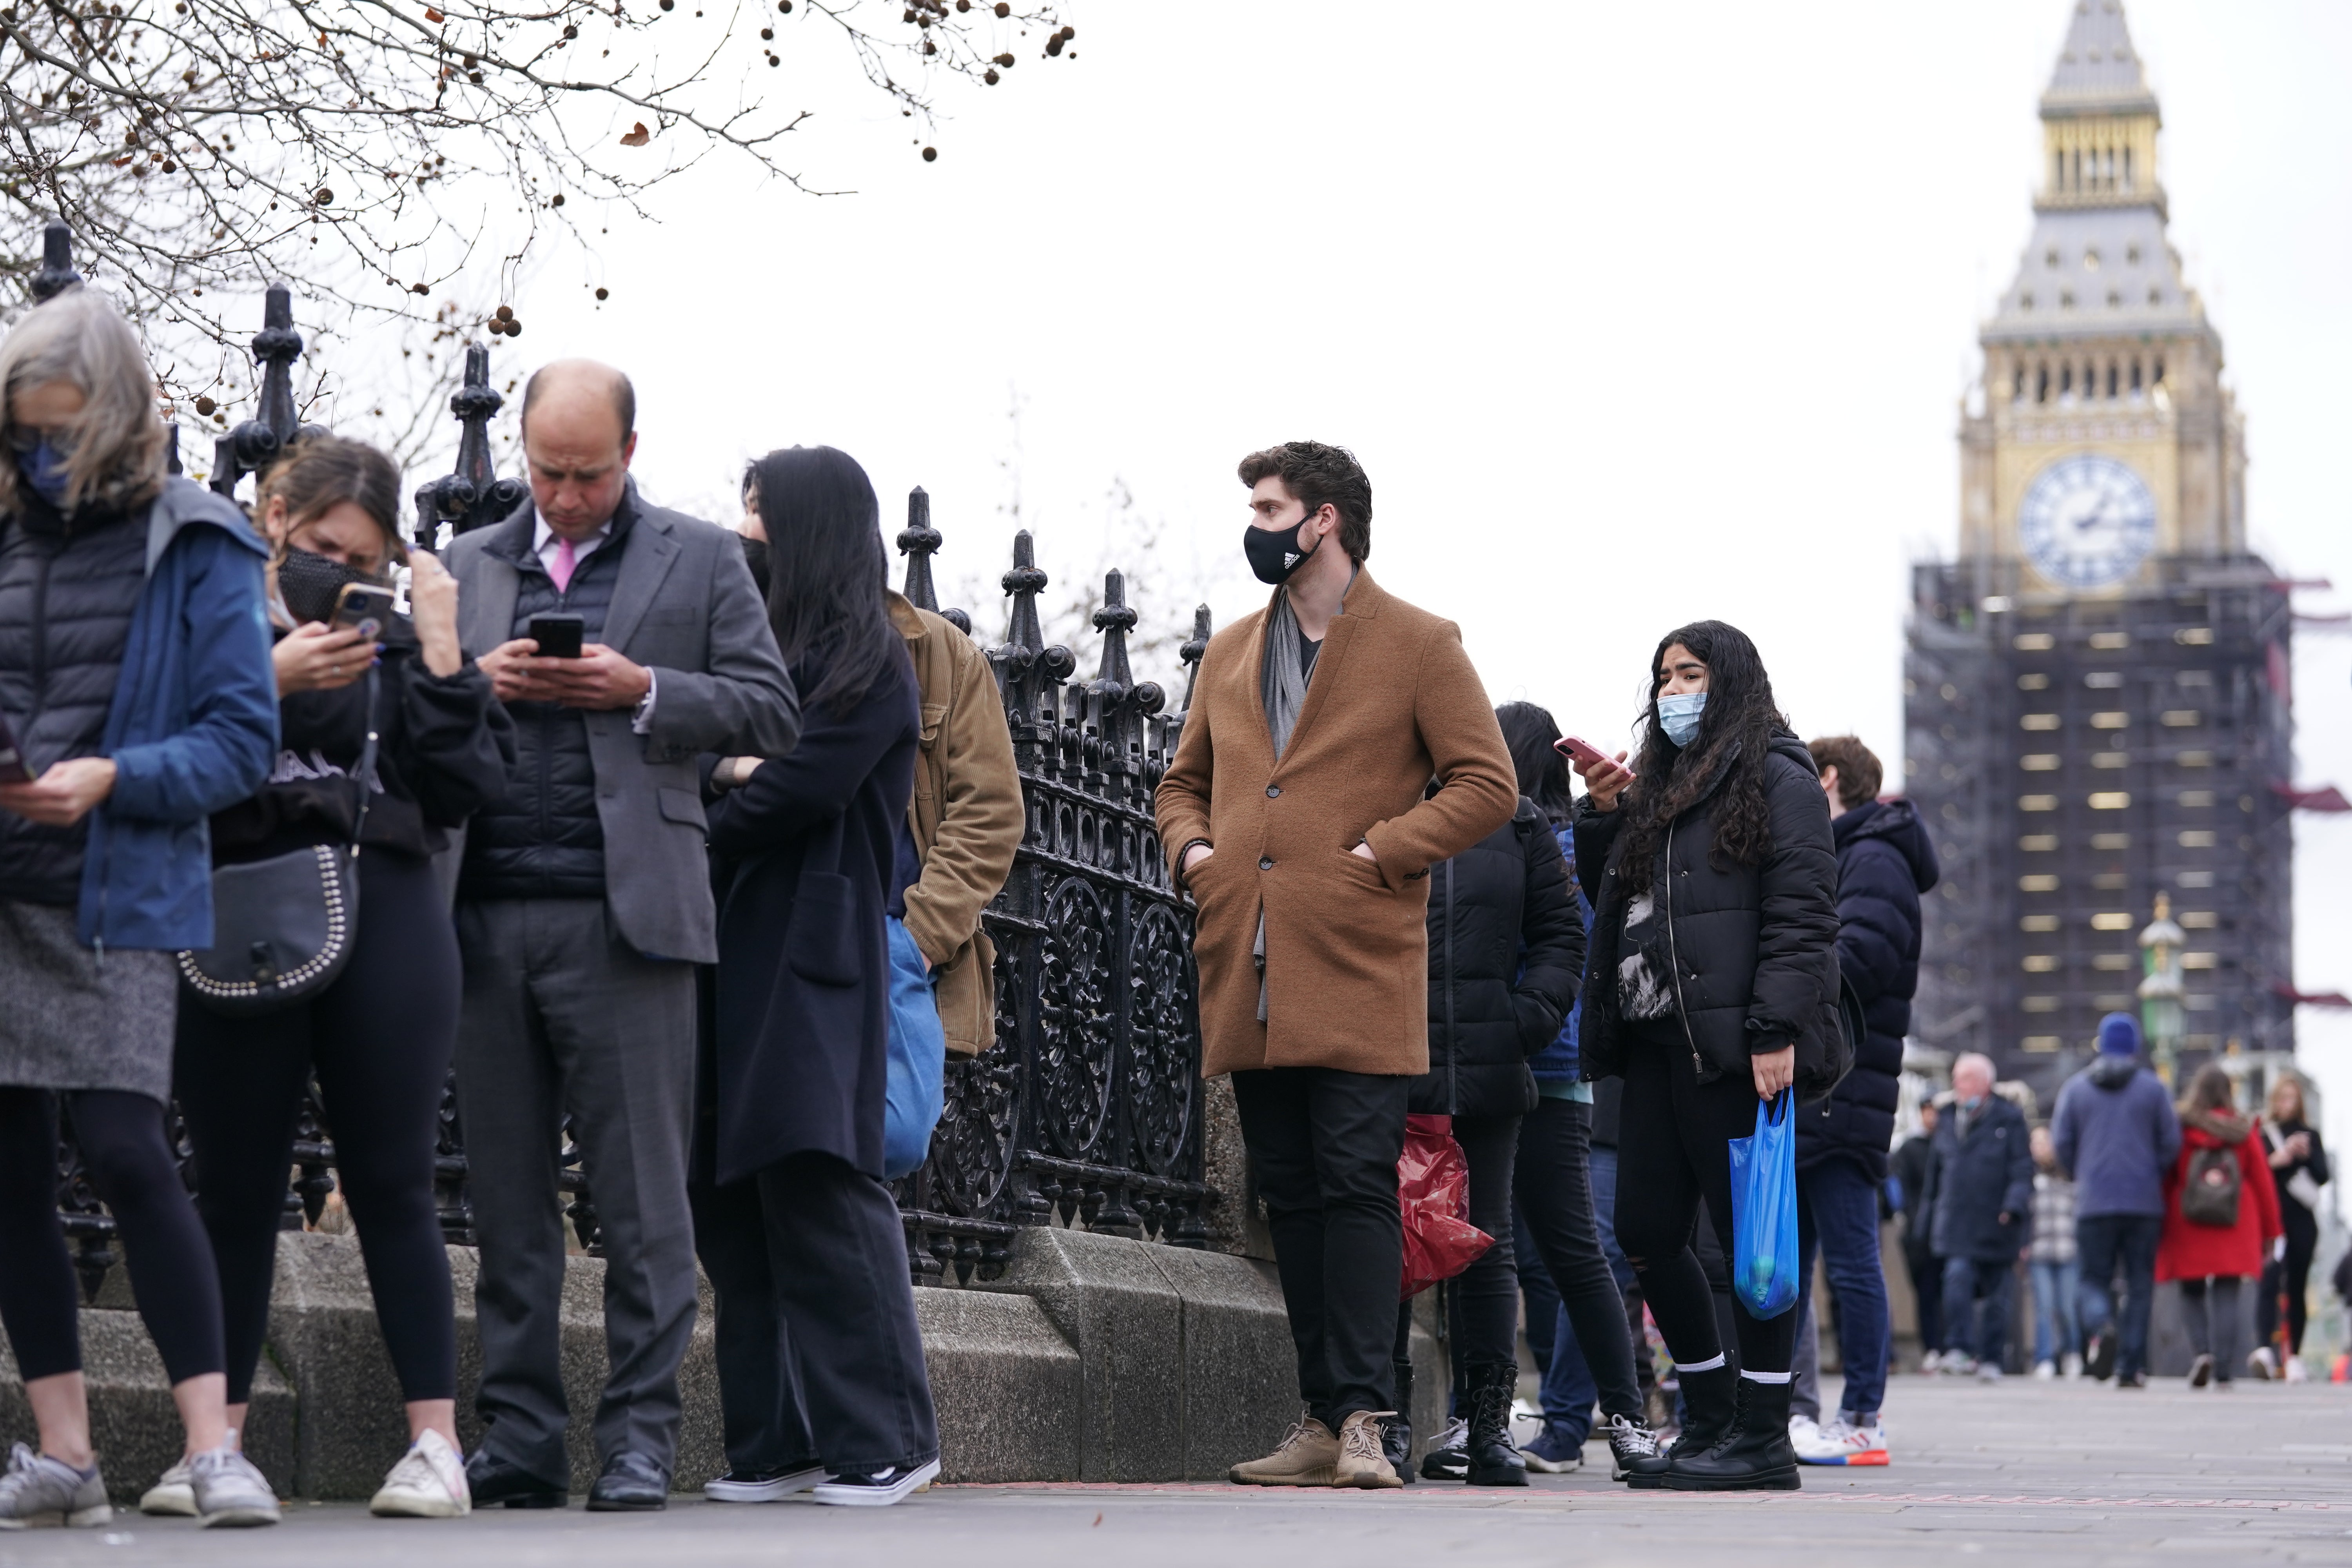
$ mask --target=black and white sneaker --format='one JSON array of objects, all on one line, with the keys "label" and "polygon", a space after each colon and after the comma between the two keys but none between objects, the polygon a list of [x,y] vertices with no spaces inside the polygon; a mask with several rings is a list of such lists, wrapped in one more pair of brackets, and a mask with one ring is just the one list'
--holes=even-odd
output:
[{"label": "black and white sneaker", "polygon": [[1465,1419],[1455,1418],[1446,1424],[1423,1457],[1420,1468],[1422,1478],[1431,1480],[1465,1480],[1469,1470],[1468,1448],[1468,1425]]},{"label": "black and white sneaker", "polygon": [[778,1501],[808,1490],[834,1479],[820,1462],[749,1472],[730,1471],[704,1484],[705,1498],[716,1502],[762,1503]]},{"label": "black and white sneaker", "polygon": [[[1661,1446],[1656,1433],[1638,1419],[1619,1415],[1610,1416],[1603,1434],[1608,1441],[1612,1461],[1612,1480],[1622,1482],[1643,1468],[1654,1469],[1656,1461],[1661,1458]],[[1633,1461],[1652,1461],[1645,1468]]]},{"label": "black and white sneaker", "polygon": [[879,1507],[895,1505],[916,1492],[926,1489],[940,1474],[940,1462],[934,1459],[911,1468],[889,1467],[869,1474],[846,1472],[814,1487],[814,1500],[824,1505]]}]

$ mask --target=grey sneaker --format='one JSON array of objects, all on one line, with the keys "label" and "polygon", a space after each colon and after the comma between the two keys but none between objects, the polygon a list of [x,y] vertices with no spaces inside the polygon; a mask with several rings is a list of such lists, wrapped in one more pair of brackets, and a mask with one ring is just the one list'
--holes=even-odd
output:
[{"label": "grey sneaker", "polygon": [[156,1483],[142,1496],[139,1506],[141,1511],[147,1515],[195,1517],[198,1511],[192,1483],[189,1460],[184,1456],[162,1473]]},{"label": "grey sneaker", "polygon": [[24,1443],[13,1446],[5,1473],[0,1473],[0,1529],[17,1530],[31,1527],[90,1527],[110,1522],[112,1511],[100,1471],[95,1464],[85,1473],[59,1460],[37,1454]]},{"label": "grey sneaker", "polygon": [[187,1462],[197,1515],[203,1527],[245,1527],[268,1525],[280,1521],[278,1502],[268,1480],[238,1450],[225,1447],[190,1457]]}]

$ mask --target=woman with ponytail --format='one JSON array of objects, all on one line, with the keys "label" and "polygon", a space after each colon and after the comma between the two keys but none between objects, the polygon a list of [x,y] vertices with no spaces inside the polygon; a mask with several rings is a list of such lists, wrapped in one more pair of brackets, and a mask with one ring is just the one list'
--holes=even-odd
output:
[{"label": "woman with ponytail", "polygon": [[1811,757],[1779,712],[1758,649],[1738,628],[1706,620],[1668,633],[1653,658],[1640,758],[1578,765],[1588,788],[1573,823],[1578,877],[1596,903],[1580,1043],[1584,1078],[1623,1078],[1616,1232],[1678,1366],[1689,1418],[1671,1457],[1633,1463],[1632,1485],[1688,1490],[1795,1489],[1800,1484],[1787,1430],[1795,1312],[1760,1320],[1736,1310],[1736,1347],[1722,1344],[1711,1291],[1690,1243],[1701,1200],[1728,1256],[1733,1212],[1728,1142],[1753,1132],[1758,1106],[1793,1088],[1801,1100],[1820,1098],[1833,1083],[1837,1053],[1836,864],[1827,805]]}]

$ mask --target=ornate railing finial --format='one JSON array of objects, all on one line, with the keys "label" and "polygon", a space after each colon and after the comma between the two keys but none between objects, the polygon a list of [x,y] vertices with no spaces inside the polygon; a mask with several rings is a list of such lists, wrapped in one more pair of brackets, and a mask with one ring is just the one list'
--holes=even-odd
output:
[{"label": "ornate railing finial", "polygon": [[44,263],[29,280],[29,291],[36,303],[44,302],[84,281],[73,266],[71,229],[63,220],[52,218],[44,226]]},{"label": "ornate railing finial", "polygon": [[897,537],[897,547],[906,557],[903,594],[915,606],[938,613],[939,607],[929,560],[943,542],[943,536],[930,522],[929,497],[921,486],[911,489],[908,500],[908,524]]},{"label": "ornate railing finial", "polygon": [[253,356],[264,372],[255,417],[242,422],[216,441],[212,489],[231,499],[244,476],[263,470],[304,433],[295,409],[290,368],[303,349],[303,339],[292,323],[289,289],[283,280],[271,283],[266,293],[264,327],[251,341]]},{"label": "ornate railing finial", "polygon": [[451,522],[454,533],[462,533],[499,521],[522,503],[526,489],[519,479],[497,478],[490,451],[489,424],[503,406],[504,397],[490,384],[488,345],[476,341],[467,344],[461,386],[452,395],[449,409],[461,425],[461,439],[453,471],[419,488],[415,496],[418,514],[414,531],[418,548],[433,549],[442,522]]}]

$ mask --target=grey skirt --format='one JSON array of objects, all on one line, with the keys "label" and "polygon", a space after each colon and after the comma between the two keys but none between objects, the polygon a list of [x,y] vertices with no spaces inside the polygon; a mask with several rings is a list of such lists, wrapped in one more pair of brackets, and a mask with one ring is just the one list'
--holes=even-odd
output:
[{"label": "grey skirt", "polygon": [[174,956],[163,952],[112,950],[101,955],[79,942],[73,908],[0,900],[0,1087],[129,1091],[168,1102],[179,989]]}]

